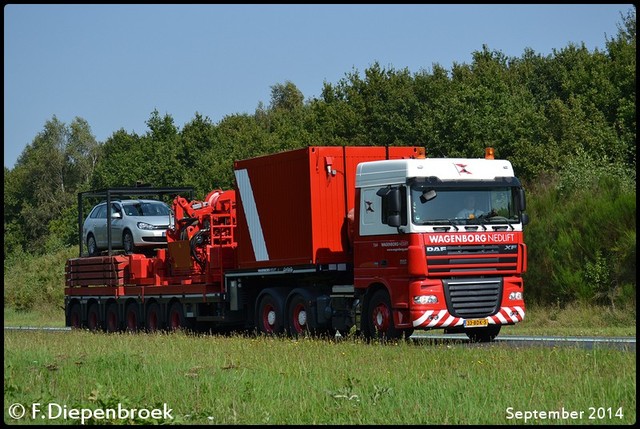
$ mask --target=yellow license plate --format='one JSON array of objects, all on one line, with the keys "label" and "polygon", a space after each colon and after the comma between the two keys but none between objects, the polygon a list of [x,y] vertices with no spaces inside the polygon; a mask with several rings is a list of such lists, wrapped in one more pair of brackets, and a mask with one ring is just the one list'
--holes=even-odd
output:
[{"label": "yellow license plate", "polygon": [[488,326],[488,320],[486,319],[468,319],[466,320],[465,321],[465,327],[481,327]]}]

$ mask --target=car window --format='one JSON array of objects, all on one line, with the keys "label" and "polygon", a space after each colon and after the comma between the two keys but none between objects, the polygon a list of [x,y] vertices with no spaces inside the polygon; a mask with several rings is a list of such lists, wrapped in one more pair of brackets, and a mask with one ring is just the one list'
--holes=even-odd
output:
[{"label": "car window", "polygon": [[100,206],[99,206],[92,215],[93,218],[104,219],[106,219],[106,205],[104,204]]},{"label": "car window", "polygon": [[144,216],[161,216],[169,214],[169,209],[165,204],[156,202],[146,202],[141,204],[141,208]]},{"label": "car window", "polygon": [[169,209],[167,205],[161,202],[139,202],[134,204],[126,204],[123,206],[126,216],[169,216]]}]

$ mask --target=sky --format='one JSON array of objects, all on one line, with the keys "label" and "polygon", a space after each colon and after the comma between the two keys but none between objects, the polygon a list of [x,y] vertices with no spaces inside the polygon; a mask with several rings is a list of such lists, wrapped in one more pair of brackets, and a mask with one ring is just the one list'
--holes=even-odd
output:
[{"label": "sky", "polygon": [[484,45],[509,57],[521,57],[527,48],[545,57],[572,44],[605,52],[607,40],[616,37],[624,15],[634,7],[630,4],[498,4],[476,5],[452,4],[347,5],[337,4],[242,4],[132,5],[120,4],[52,5],[4,4],[4,165],[11,170],[24,150],[54,117],[68,126],[77,117],[86,120],[98,142],[104,142],[117,130],[144,135],[148,130],[146,123],[154,110],[171,116],[179,130],[199,114],[217,124],[228,115],[253,114],[260,103],[269,106],[272,86],[292,81],[307,100],[320,97],[324,83],[336,84],[354,71],[361,75],[376,62],[385,69],[431,72],[435,63],[450,71],[454,64],[471,64],[473,52],[481,51]]}]

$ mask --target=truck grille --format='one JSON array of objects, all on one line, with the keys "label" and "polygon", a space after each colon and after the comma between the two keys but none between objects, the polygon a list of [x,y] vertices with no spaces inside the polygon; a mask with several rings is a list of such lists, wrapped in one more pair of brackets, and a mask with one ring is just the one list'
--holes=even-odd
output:
[{"label": "truck grille", "polygon": [[449,311],[453,316],[465,318],[480,318],[492,315],[499,309],[503,286],[501,278],[470,278],[466,279],[453,279],[443,280],[445,297]]},{"label": "truck grille", "polygon": [[426,246],[427,267],[430,275],[435,276],[447,276],[476,274],[499,275],[516,274],[518,267],[518,244],[513,244],[492,245],[468,245],[436,246]]}]

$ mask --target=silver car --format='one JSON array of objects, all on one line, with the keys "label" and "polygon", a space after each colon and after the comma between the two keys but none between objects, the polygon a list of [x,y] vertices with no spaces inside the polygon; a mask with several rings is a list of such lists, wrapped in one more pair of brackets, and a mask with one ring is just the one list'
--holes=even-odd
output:
[{"label": "silver car", "polygon": [[[118,200],[112,201],[111,222],[111,250],[121,249],[128,253],[147,250],[167,244],[166,233],[170,223],[170,207],[162,201],[145,199],[136,199],[134,200]],[[102,202],[93,208],[83,223],[83,240],[86,244],[89,255],[94,256],[108,248],[107,221],[107,202]]]}]

